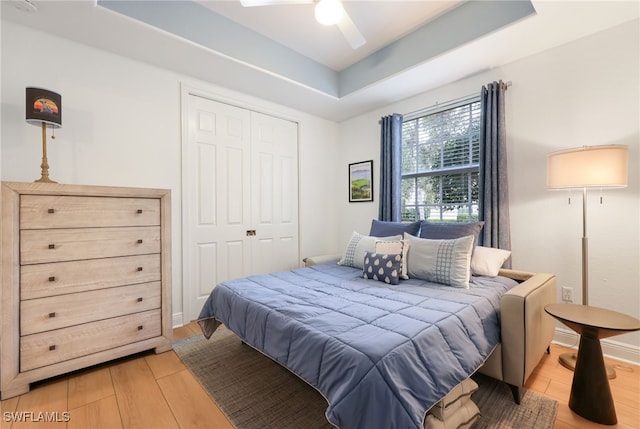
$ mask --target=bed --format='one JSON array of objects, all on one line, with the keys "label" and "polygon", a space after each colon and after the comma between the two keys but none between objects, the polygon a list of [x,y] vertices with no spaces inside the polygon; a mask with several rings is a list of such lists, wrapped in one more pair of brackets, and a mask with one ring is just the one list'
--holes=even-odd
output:
[{"label": "bed", "polygon": [[[511,385],[517,402],[520,397],[520,389],[548,346],[553,332],[553,323],[543,310],[544,304],[555,301],[555,279],[552,275],[503,270],[499,276],[471,276],[467,287],[456,287],[407,275],[394,285],[362,275],[364,267],[337,264],[335,258],[309,258],[304,268],[225,281],[216,286],[203,307],[199,321],[206,338],[222,323],[243,341],[282,365],[319,391],[329,403],[325,416],[331,424],[344,429],[381,427],[422,428],[428,411],[459,384],[478,370]],[[366,252],[365,259],[372,256],[376,252]]]}]

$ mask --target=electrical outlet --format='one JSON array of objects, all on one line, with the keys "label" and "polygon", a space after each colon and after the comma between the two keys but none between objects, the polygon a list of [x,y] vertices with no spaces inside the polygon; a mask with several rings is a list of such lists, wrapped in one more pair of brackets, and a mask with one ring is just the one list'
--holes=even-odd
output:
[{"label": "electrical outlet", "polygon": [[567,302],[573,302],[573,289],[569,287],[562,287],[562,301]]}]

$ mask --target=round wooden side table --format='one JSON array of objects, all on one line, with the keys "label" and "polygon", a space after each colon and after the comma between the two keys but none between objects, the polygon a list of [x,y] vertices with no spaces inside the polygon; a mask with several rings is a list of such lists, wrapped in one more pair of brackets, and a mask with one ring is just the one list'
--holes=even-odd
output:
[{"label": "round wooden side table", "polygon": [[600,308],[575,304],[551,304],[544,307],[546,312],[579,334],[580,338],[579,346],[569,402],[569,408],[579,415],[589,420],[602,424],[613,425],[617,423],[617,418],[609,384],[600,342],[600,339],[622,334],[628,332],[640,330],[640,320],[624,314]]}]

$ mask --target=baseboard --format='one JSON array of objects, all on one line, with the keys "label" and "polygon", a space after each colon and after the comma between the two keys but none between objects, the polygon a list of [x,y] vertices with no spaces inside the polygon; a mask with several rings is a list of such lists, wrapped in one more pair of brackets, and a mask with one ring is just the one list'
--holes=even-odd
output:
[{"label": "baseboard", "polygon": [[[604,356],[636,365],[640,365],[640,347],[633,346],[625,343],[621,343],[611,339],[601,339],[601,344]],[[556,328],[553,342],[564,346],[578,349],[579,339],[578,334],[573,331],[567,330],[560,328]]]},{"label": "baseboard", "polygon": [[177,328],[183,326],[184,324],[183,317],[183,313],[174,313],[173,316],[173,328]]}]

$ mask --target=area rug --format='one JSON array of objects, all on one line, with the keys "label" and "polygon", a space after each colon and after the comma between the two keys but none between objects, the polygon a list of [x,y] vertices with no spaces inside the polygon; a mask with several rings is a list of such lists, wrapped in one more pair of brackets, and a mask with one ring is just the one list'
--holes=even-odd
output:
[{"label": "area rug", "polygon": [[[327,402],[319,392],[281,366],[259,352],[241,342],[237,336],[227,329],[221,328],[207,341],[202,335],[186,338],[173,343],[174,350],[227,417],[237,429],[266,429],[270,428],[285,429],[328,429],[333,427],[325,418]],[[473,429],[491,428],[496,429],[552,429],[557,411],[557,402],[532,391],[526,391],[520,406],[514,403],[510,389],[504,384],[488,377],[473,376],[480,387],[472,398],[481,410],[481,418],[474,424]]]}]

